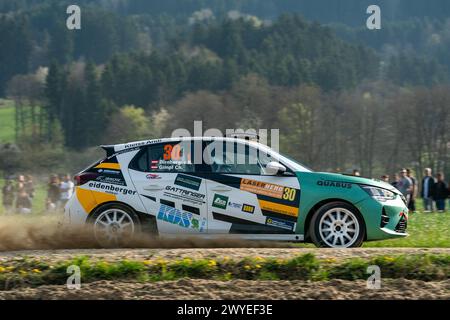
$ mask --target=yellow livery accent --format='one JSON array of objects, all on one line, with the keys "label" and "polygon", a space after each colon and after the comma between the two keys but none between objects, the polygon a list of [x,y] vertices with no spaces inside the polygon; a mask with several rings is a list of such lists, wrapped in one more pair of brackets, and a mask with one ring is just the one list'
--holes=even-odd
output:
[{"label": "yellow livery accent", "polygon": [[295,217],[298,217],[298,208],[282,204],[272,202],[263,200],[259,200],[258,199],[261,210],[265,210],[274,212]]},{"label": "yellow livery accent", "polygon": [[88,215],[92,210],[100,204],[117,200],[117,196],[97,191],[86,190],[78,187],[76,189],[76,195],[79,202],[85,211]]},{"label": "yellow livery accent", "polygon": [[101,163],[94,168],[99,169],[111,169],[120,170],[120,164],[118,163]]}]

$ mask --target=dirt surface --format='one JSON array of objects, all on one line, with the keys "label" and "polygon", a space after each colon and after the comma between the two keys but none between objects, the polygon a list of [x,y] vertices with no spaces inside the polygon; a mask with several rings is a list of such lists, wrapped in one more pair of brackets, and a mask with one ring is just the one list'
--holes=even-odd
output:
[{"label": "dirt surface", "polygon": [[[334,280],[322,282],[290,281],[260,281],[240,280],[224,281],[193,279],[182,279],[177,281],[148,282],[100,281],[82,284],[81,290],[70,290],[65,286],[55,285],[15,289],[10,291],[0,291],[0,299],[187,299],[335,299],[450,299],[450,280],[435,282],[399,279],[382,279],[382,288],[378,290],[367,290],[365,281],[354,281]],[[143,249],[96,249],[32,250],[0,252],[0,264],[25,257],[54,263],[84,255],[94,260],[115,261],[124,259],[133,260],[141,260],[162,258],[168,260],[185,258],[211,258],[218,259],[226,257],[237,259],[248,257],[267,257],[288,258],[307,253],[313,253],[320,259],[332,259],[339,260],[356,257],[367,258],[382,255],[433,253],[443,253],[450,254],[450,248],[435,249],[399,248],[318,249],[314,248],[257,248],[213,248]]]},{"label": "dirt surface", "polygon": [[450,299],[450,281],[434,282],[413,281],[400,279],[383,281],[380,289],[367,289],[365,281],[352,281],[336,280],[324,282],[284,281],[263,281],[235,280],[226,282],[210,280],[190,279],[182,279],[177,281],[167,281],[152,283],[141,283],[101,281],[85,284],[78,290],[69,290],[64,286],[43,286],[36,288],[27,288],[9,291],[0,291],[0,299],[165,299],[197,300],[202,299],[298,299]]},{"label": "dirt surface", "polygon": [[341,249],[296,248],[281,248],[283,247],[271,248],[258,247],[254,248],[203,248],[153,249],[81,249],[59,250],[29,250],[0,252],[0,262],[17,259],[25,257],[55,262],[71,259],[84,254],[94,260],[116,261],[124,259],[133,260],[141,260],[161,258],[166,259],[181,259],[186,257],[193,258],[211,258],[218,259],[226,257],[234,259],[241,259],[245,257],[260,257],[291,258],[295,256],[307,253],[311,253],[320,259],[328,259],[332,258],[338,261],[343,259],[359,257],[366,258],[382,255],[414,254],[429,253],[437,254],[441,253],[450,254],[450,248],[363,248]]}]

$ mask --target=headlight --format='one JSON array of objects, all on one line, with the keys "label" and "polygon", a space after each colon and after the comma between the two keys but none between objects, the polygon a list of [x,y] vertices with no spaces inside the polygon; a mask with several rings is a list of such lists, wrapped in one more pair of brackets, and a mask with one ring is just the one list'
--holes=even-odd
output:
[{"label": "headlight", "polygon": [[396,194],[393,192],[386,189],[370,186],[361,186],[361,188],[365,191],[373,198],[379,201],[383,202],[388,200],[392,200],[396,198]]}]

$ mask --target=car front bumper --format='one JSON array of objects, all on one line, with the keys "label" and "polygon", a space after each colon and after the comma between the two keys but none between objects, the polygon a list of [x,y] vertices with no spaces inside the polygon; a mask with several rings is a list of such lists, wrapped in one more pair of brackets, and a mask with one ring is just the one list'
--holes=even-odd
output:
[{"label": "car front bumper", "polygon": [[384,239],[405,237],[409,235],[406,232],[408,217],[408,209],[399,195],[396,199],[383,202],[378,201],[370,197],[356,204],[357,207],[362,214],[364,218],[366,226],[366,236],[367,240],[379,240]]}]

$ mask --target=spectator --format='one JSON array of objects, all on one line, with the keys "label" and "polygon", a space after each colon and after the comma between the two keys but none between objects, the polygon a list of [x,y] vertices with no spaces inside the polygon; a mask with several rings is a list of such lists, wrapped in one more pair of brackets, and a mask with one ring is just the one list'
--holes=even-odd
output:
[{"label": "spectator", "polygon": [[5,209],[6,214],[8,214],[12,212],[14,202],[15,194],[15,190],[13,180],[9,179],[7,179],[2,189],[3,201],[3,205]]},{"label": "spectator", "polygon": [[62,177],[62,180],[60,184],[60,207],[63,208],[67,202],[71,197],[73,193],[74,188],[74,184],[71,180],[71,178],[69,174],[67,174]]},{"label": "spectator", "polygon": [[437,177],[437,181],[435,185],[434,197],[433,197],[436,202],[436,207],[439,212],[444,212],[445,210],[446,203],[445,203],[448,196],[448,186],[446,182],[444,180],[444,175],[443,173],[439,173],[435,176]]},{"label": "spectator", "polygon": [[353,172],[353,176],[360,176],[360,171],[358,169],[354,169]]},{"label": "spectator", "polygon": [[33,179],[31,175],[26,175],[25,178],[24,182],[24,186],[25,190],[30,198],[34,198],[34,193],[35,191],[34,186]]},{"label": "spectator", "polygon": [[407,173],[407,177],[411,180],[412,184],[412,188],[411,192],[409,205],[408,208],[410,212],[415,212],[416,210],[415,200],[417,196],[417,181],[415,177],[412,174],[411,170],[408,167],[406,170]]},{"label": "spectator", "polygon": [[18,213],[23,214],[30,214],[31,212],[32,204],[31,199],[24,189],[22,189],[19,193],[17,198],[16,201],[16,209]]},{"label": "spectator", "polygon": [[398,184],[398,183],[400,179],[399,180],[399,176],[398,174],[394,174],[394,179],[391,183],[392,186],[396,188],[399,189],[397,188]]},{"label": "spectator", "polygon": [[407,205],[409,208],[409,205],[411,197],[412,183],[411,178],[407,177],[407,173],[406,169],[402,169],[400,172],[400,178],[397,184],[397,188],[403,195],[406,199]]},{"label": "spectator", "polygon": [[423,200],[424,210],[425,212],[429,212],[433,211],[433,197],[435,186],[435,180],[432,176],[432,172],[431,168],[426,168],[424,171],[424,177],[422,180],[421,192],[421,196]]},{"label": "spectator", "polygon": [[51,175],[50,178],[47,191],[47,197],[46,206],[47,210],[51,211],[55,211],[57,207],[58,202],[60,198],[60,185],[59,180],[57,175]]},{"label": "spectator", "polygon": [[22,191],[26,190],[25,189],[25,179],[24,175],[19,175],[17,179],[17,186],[16,191],[18,196]]},{"label": "spectator", "polygon": [[382,181],[388,183],[389,183],[389,177],[390,179],[389,175],[382,175],[381,178]]}]

